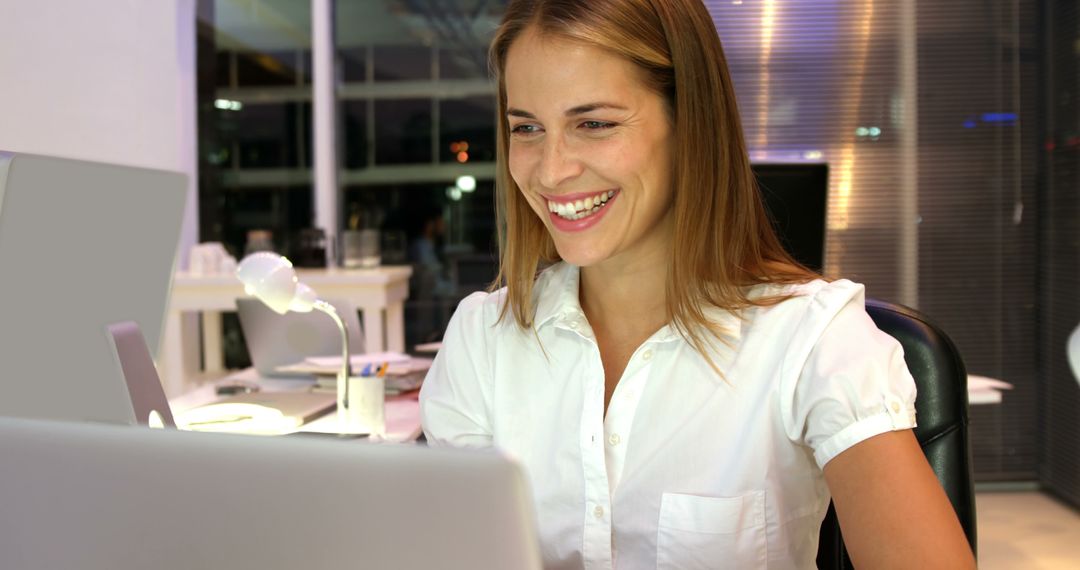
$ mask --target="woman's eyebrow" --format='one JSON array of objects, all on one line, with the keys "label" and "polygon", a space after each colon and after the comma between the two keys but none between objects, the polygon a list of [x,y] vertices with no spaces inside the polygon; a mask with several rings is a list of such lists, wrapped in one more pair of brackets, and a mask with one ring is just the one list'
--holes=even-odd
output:
[{"label": "woman's eyebrow", "polygon": [[507,116],[512,116],[529,119],[535,120],[536,116],[526,111],[514,108],[509,108],[507,111]]},{"label": "woman's eyebrow", "polygon": [[[588,113],[600,109],[628,110],[628,107],[612,103],[596,102],[576,106],[565,111],[565,116],[574,116]],[[535,120],[536,116],[530,112],[510,107],[507,111],[507,116],[511,116]]]},{"label": "woman's eyebrow", "polygon": [[594,102],[581,105],[568,109],[565,113],[566,116],[572,116],[589,113],[596,110],[603,109],[628,110],[627,107],[612,103],[602,102]]}]

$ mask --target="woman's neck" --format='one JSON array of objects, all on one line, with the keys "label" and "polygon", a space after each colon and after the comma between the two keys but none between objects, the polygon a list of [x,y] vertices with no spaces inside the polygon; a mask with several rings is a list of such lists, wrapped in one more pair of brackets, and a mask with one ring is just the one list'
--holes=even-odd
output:
[{"label": "woman's neck", "polygon": [[668,268],[668,259],[671,249],[670,239],[654,239],[599,264],[582,268],[579,295],[581,306],[593,329],[599,333],[632,336],[649,336],[667,324],[666,287]]}]

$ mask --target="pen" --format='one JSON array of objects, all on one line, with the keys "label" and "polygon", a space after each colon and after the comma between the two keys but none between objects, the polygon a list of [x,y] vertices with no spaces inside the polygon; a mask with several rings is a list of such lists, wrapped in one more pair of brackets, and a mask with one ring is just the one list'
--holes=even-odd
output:
[{"label": "pen", "polygon": [[371,370],[372,364],[368,363],[363,369],[360,375],[362,377],[369,377],[372,373],[372,368]]},{"label": "pen", "polygon": [[376,374],[376,376],[380,378],[384,377],[388,369],[389,364],[388,360],[387,362],[384,362],[382,366],[380,366]]}]

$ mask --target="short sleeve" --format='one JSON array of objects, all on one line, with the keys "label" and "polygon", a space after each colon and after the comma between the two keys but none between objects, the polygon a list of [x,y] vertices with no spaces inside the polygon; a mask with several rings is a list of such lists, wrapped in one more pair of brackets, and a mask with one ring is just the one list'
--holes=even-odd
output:
[{"label": "short sleeve", "polygon": [[490,326],[485,326],[484,311],[488,294],[479,292],[471,295],[461,302],[448,324],[442,347],[436,356],[422,386],[419,396],[421,419],[425,435],[430,445],[447,445],[471,447],[487,447],[492,445],[492,431],[490,419],[491,383],[487,338],[492,332]]},{"label": "short sleeve", "polygon": [[800,367],[790,367],[790,373],[797,375],[789,392],[785,415],[789,435],[813,450],[815,461],[821,469],[832,459],[849,448],[875,435],[915,427],[915,383],[906,365],[899,342],[877,328],[866,311],[862,286],[847,282],[829,285],[817,294],[808,311],[811,316],[800,324],[803,341],[815,339]]}]

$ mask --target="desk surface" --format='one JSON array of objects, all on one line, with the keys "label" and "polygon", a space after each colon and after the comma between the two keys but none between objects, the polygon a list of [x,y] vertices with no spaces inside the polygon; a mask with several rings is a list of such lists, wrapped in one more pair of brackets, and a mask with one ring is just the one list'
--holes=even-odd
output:
[{"label": "desk surface", "polygon": [[[196,407],[214,402],[223,397],[216,395],[216,388],[218,384],[230,381],[241,380],[258,382],[262,390],[270,392],[301,391],[312,387],[315,381],[306,379],[278,379],[260,378],[252,367],[231,375],[215,382],[208,382],[196,389],[169,400],[174,416]],[[417,390],[409,393],[397,395],[387,395],[385,404],[386,434],[382,441],[403,443],[415,441],[422,433]],[[336,412],[332,412],[300,427],[298,431],[305,432],[334,433],[338,430]]]}]

